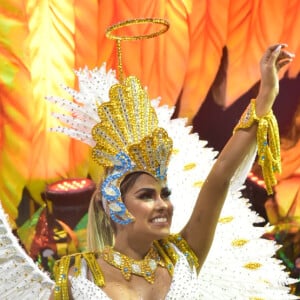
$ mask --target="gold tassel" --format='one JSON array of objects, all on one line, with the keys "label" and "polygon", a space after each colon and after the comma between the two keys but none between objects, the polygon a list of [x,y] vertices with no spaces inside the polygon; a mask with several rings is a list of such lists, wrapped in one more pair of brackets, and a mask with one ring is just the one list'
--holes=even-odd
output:
[{"label": "gold tassel", "polygon": [[263,177],[265,182],[268,195],[272,194],[273,190],[272,188],[277,182],[275,175],[275,173],[280,173],[281,171],[280,143],[278,124],[272,110],[264,116],[259,118],[256,114],[256,104],[255,99],[252,99],[250,104],[243,114],[238,124],[234,129],[234,131],[251,127],[254,122],[258,122],[257,136],[258,158],[258,164],[262,167],[262,171]]}]

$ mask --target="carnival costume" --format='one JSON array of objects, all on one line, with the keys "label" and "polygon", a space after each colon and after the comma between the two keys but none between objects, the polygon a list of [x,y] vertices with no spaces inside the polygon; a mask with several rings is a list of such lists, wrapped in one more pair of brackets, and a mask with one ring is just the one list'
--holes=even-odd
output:
[{"label": "carnival costume", "polygon": [[[174,108],[159,105],[159,99],[150,101],[146,91],[135,76],[124,77],[122,71],[120,41],[125,40],[154,37],[166,31],[169,25],[166,21],[158,19],[141,19],[122,22],[109,28],[107,35],[117,41],[119,60],[119,83],[113,70],[106,71],[105,63],[98,69],[91,70],[85,69],[78,71],[79,92],[67,87],[63,87],[77,102],[73,102],[57,97],[47,97],[49,101],[53,102],[65,109],[67,113],[54,115],[66,125],[53,129],[89,144],[92,148],[92,158],[103,167],[110,170],[107,176],[101,184],[102,201],[105,211],[113,221],[125,225],[134,221],[134,217],[128,212],[121,198],[119,187],[122,180],[127,174],[137,171],[147,172],[159,180],[167,181],[172,193],[171,200],[175,207],[171,231],[175,233],[163,240],[155,241],[153,247],[142,261],[135,261],[115,251],[110,247],[106,247],[99,252],[89,252],[63,257],[55,268],[56,283],[50,279],[48,275],[41,271],[19,245],[8,224],[4,211],[0,209],[0,236],[1,240],[0,253],[0,281],[1,299],[47,299],[54,288],[56,299],[68,299],[68,284],[74,299],[110,299],[101,288],[105,283],[105,278],[96,260],[100,256],[108,263],[119,269],[127,281],[133,275],[142,276],[151,284],[155,279],[155,271],[158,266],[166,268],[172,277],[172,283],[165,299],[273,299],[298,299],[289,293],[288,285],[294,282],[284,270],[284,266],[274,256],[278,246],[275,242],[260,238],[269,228],[252,226],[262,220],[257,214],[249,209],[249,201],[242,197],[241,189],[256,155],[256,148],[253,149],[235,175],[223,207],[210,252],[199,274],[197,272],[197,259],[184,239],[178,233],[185,225],[190,216],[202,185],[212,167],[217,153],[206,146],[206,142],[199,139],[197,134],[193,134],[185,119],[172,119]],[[262,166],[269,193],[274,181],[273,171],[280,170],[277,125],[271,112],[263,118],[258,118],[255,114],[255,103],[252,101],[235,130],[250,127],[254,122],[258,122],[258,143],[259,161]],[[148,35],[128,37],[113,35],[115,29],[133,24],[150,22],[162,25],[162,30]],[[74,265],[75,276],[68,276],[69,265]],[[93,273],[93,281],[87,279],[88,268]]]}]

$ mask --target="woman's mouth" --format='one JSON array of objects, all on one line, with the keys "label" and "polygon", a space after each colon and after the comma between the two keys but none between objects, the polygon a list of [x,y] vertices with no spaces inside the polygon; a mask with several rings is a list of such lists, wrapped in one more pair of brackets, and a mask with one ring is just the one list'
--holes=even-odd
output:
[{"label": "woman's mouth", "polygon": [[162,226],[168,225],[168,218],[166,217],[154,217],[156,218],[151,219],[151,223],[157,225],[164,225]]}]

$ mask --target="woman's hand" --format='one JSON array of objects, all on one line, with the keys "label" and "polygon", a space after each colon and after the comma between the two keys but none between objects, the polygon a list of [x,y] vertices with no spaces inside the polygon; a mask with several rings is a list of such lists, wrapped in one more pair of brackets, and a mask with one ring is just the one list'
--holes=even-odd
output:
[{"label": "woman's hand", "polygon": [[275,99],[279,91],[279,86],[278,71],[293,60],[295,55],[283,49],[288,46],[285,44],[276,44],[269,47],[263,55],[260,62],[261,79],[261,83],[259,93],[257,99],[257,115],[260,116],[265,115],[271,109]]}]

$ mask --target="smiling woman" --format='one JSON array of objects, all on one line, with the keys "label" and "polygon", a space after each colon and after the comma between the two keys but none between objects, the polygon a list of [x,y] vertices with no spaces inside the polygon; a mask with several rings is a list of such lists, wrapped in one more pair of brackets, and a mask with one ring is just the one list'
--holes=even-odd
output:
[{"label": "smiling woman", "polygon": [[[131,230],[132,234],[131,240],[137,239],[137,243],[139,236],[143,237],[143,247],[149,248],[153,240],[158,240],[167,237],[170,233],[171,224],[173,209],[173,207],[169,199],[170,191],[153,177],[150,175],[145,173],[139,175],[132,187],[123,197],[126,206],[130,213],[134,216],[135,222],[128,224],[128,226]],[[149,244],[148,246],[144,244],[146,236],[149,236]],[[118,235],[123,233],[117,230],[116,235],[116,242],[118,239]],[[129,248],[123,245],[119,245],[119,249]],[[134,244],[138,247],[138,243]]]}]

